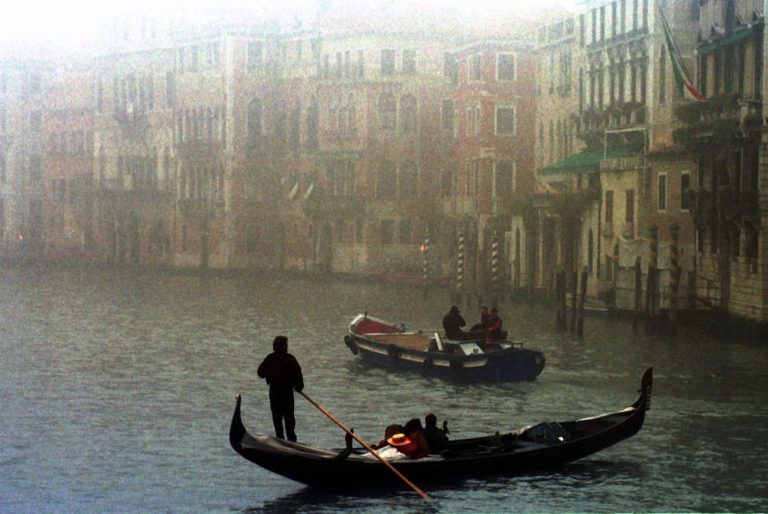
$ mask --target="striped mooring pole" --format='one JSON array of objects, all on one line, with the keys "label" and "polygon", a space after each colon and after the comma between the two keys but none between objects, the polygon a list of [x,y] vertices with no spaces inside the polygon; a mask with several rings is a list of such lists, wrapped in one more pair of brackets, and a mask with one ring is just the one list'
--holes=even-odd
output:
[{"label": "striped mooring pole", "polygon": [[[498,235],[497,231],[493,231],[492,235],[491,252],[491,291],[495,293],[498,289],[499,255],[499,244]],[[495,298],[494,301],[495,304]]]},{"label": "striped mooring pole", "polygon": [[429,250],[430,240],[428,232],[422,244],[421,249],[423,256],[423,278],[425,290],[428,288],[429,282]]},{"label": "striped mooring pole", "polygon": [[673,224],[670,228],[671,237],[670,250],[670,273],[671,271],[670,282],[669,313],[670,321],[675,321],[677,313],[677,295],[679,284],[680,271],[679,260],[679,225]]},{"label": "striped mooring pole", "polygon": [[463,228],[460,228],[458,238],[458,252],[457,257],[456,280],[456,288],[458,300],[457,303],[460,303],[461,295],[464,288],[464,281],[465,265],[464,261],[465,241],[465,237]]}]

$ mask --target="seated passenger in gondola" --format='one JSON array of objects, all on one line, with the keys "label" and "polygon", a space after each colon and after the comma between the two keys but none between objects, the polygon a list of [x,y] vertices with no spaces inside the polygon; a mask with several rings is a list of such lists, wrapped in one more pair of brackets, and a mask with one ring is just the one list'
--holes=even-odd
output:
[{"label": "seated passenger in gondola", "polygon": [[423,433],[423,428],[419,418],[413,418],[407,422],[404,428],[405,435],[417,445],[417,451],[414,451],[412,455],[408,455],[414,458],[419,458],[426,457],[430,452],[429,444]]},{"label": "seated passenger in gondola", "polygon": [[[422,454],[422,450],[420,449],[418,444],[409,437],[401,433],[400,434],[396,434],[387,440],[389,446],[395,449],[401,454],[413,459],[417,459],[426,456]],[[391,458],[391,456],[383,455],[380,451],[380,455],[385,456],[385,458]]]},{"label": "seated passenger in gondola", "polygon": [[443,421],[443,429],[438,428],[436,415],[430,412],[425,418],[425,427],[422,433],[426,439],[428,444],[430,454],[438,454],[447,448],[449,440],[447,435],[448,431],[447,426],[447,422]]},{"label": "seated passenger in gondola", "polygon": [[375,449],[384,447],[388,445],[388,439],[397,434],[400,434],[405,432],[404,426],[397,424],[393,424],[386,427],[383,439],[377,444],[371,447]]}]

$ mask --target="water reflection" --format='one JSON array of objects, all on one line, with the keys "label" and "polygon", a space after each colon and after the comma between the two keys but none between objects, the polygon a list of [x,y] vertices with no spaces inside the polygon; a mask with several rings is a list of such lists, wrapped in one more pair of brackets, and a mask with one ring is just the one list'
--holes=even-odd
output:
[{"label": "water reflection", "polygon": [[430,514],[440,512],[439,503],[439,498],[432,496],[430,501],[425,501],[414,492],[385,489],[381,490],[372,490],[361,484],[360,494],[353,495],[335,492],[324,492],[309,488],[305,488],[297,492],[267,502],[260,506],[241,511],[248,514],[300,513],[374,512],[381,511],[384,507],[389,512]]}]

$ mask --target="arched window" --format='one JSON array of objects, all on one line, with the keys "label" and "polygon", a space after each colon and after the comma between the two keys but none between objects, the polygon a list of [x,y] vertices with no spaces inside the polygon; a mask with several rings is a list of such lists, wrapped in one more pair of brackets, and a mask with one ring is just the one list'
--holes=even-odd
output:
[{"label": "arched window", "polygon": [[208,107],[206,110],[206,130],[207,134],[206,134],[208,142],[212,142],[214,137],[214,117],[212,108]]},{"label": "arched window", "polygon": [[658,85],[659,99],[659,103],[662,104],[666,102],[666,54],[665,56],[666,48],[662,45],[660,52],[658,66],[659,64]]},{"label": "arched window", "polygon": [[729,0],[725,7],[725,27],[727,33],[733,32],[736,22],[735,4],[734,0]]},{"label": "arched window", "polygon": [[348,96],[347,101],[348,127],[349,131],[353,132],[356,131],[356,111],[355,100],[354,95],[350,93]]},{"label": "arched window", "polygon": [[338,102],[339,107],[338,116],[338,126],[340,132],[346,132],[348,129],[347,122],[348,124],[348,107],[343,97],[339,95]]},{"label": "arched window", "polygon": [[274,121],[274,132],[278,143],[284,144],[287,140],[286,120],[287,116],[285,103],[278,100],[275,112]]},{"label": "arched window", "polygon": [[383,93],[379,99],[379,111],[380,127],[383,129],[394,130],[397,125],[397,114],[395,97],[390,93]]},{"label": "arched window", "polygon": [[309,147],[313,148],[317,146],[318,118],[318,105],[317,98],[313,96],[311,99],[307,115],[307,142]]},{"label": "arched window", "polygon": [[407,161],[401,165],[398,186],[398,197],[401,199],[407,199],[416,197],[418,192],[418,172],[416,164],[411,161]]},{"label": "arched window", "polygon": [[298,100],[295,103],[291,112],[290,125],[290,142],[292,146],[296,149],[298,149],[300,142],[301,136],[300,132],[301,126],[301,106]]},{"label": "arched window", "polygon": [[417,120],[417,99],[412,95],[404,95],[401,99],[401,128],[403,132],[415,132]]},{"label": "arched window", "polygon": [[393,199],[396,191],[396,167],[394,162],[386,160],[380,163],[379,165],[376,183],[376,199]]},{"label": "arched window", "polygon": [[262,135],[262,117],[263,111],[262,102],[258,99],[252,99],[248,106],[248,112],[247,125],[249,141],[253,142]]},{"label": "arched window", "polygon": [[329,124],[328,129],[332,132],[337,132],[339,129],[339,123],[338,114],[339,108],[338,101],[338,97],[333,96],[329,99],[329,103],[328,116]]},{"label": "arched window", "polygon": [[163,174],[161,178],[161,188],[167,191],[170,182],[171,172],[170,165],[171,167],[170,151],[168,146],[165,146],[163,154],[163,167],[162,165]]}]

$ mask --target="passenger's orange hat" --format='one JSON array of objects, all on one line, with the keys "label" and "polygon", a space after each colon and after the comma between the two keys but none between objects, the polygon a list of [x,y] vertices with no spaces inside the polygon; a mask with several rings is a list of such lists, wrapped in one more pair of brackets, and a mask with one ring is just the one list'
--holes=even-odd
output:
[{"label": "passenger's orange hat", "polygon": [[401,434],[395,434],[386,441],[393,447],[403,446],[413,443],[405,434],[399,433]]}]

